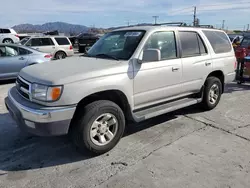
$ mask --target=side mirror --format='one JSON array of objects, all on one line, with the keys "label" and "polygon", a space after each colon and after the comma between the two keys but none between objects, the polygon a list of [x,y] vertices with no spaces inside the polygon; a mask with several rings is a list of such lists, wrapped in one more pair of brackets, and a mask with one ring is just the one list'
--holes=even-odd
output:
[{"label": "side mirror", "polygon": [[155,49],[151,48],[153,49],[147,49],[143,51],[142,63],[143,62],[149,62],[160,61],[161,59],[161,51],[159,49]]}]

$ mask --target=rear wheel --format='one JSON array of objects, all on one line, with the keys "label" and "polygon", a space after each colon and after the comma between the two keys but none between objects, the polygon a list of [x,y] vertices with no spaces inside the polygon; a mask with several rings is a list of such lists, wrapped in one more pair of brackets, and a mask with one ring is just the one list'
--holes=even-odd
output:
[{"label": "rear wheel", "polygon": [[65,52],[61,51],[60,51],[56,53],[55,56],[56,59],[65,59],[67,55],[66,54]]},{"label": "rear wheel", "polygon": [[125,118],[123,112],[118,105],[110,101],[101,100],[92,103],[84,107],[78,114],[76,118],[75,124],[72,125],[71,135],[76,146],[82,151],[86,151],[86,149],[91,152],[97,154],[102,154],[107,152],[113,148],[118,143],[122,136],[125,128]]},{"label": "rear wheel", "polygon": [[218,104],[220,100],[222,92],[222,84],[220,80],[216,77],[208,77],[205,83],[203,99],[202,103],[202,107],[206,110],[210,110],[216,107]]},{"label": "rear wheel", "polygon": [[4,43],[8,44],[13,43],[14,43],[12,39],[8,38],[6,39],[4,39],[3,42]]}]

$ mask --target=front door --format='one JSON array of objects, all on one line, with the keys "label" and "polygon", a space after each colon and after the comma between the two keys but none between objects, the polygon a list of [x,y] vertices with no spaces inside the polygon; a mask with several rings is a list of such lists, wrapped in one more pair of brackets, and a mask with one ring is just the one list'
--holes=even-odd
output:
[{"label": "front door", "polygon": [[27,60],[27,58],[19,55],[19,51],[17,47],[12,46],[8,46],[0,45],[0,79],[4,79],[15,78],[23,67],[25,67]]},{"label": "front door", "polygon": [[142,64],[135,62],[134,65],[134,105],[135,109],[143,108],[144,107],[155,104],[165,101],[179,93],[181,81],[182,71],[182,67],[181,60],[178,56],[177,50],[176,46],[175,33],[170,31],[163,31],[154,33],[150,36],[144,48],[144,50],[149,48],[158,49],[161,51],[161,60],[153,62],[142,62]]}]

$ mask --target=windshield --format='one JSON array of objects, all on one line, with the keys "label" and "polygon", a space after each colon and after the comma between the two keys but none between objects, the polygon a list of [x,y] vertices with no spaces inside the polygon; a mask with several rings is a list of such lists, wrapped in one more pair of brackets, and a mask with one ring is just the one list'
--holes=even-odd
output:
[{"label": "windshield", "polygon": [[27,37],[23,39],[19,42],[22,44],[23,45],[31,38]]},{"label": "windshield", "polygon": [[111,32],[105,35],[94,44],[89,50],[87,55],[90,56],[95,57],[101,55],[99,54],[106,55],[105,57],[109,56],[118,59],[124,60],[128,60],[133,54],[141,40],[145,33],[145,31],[137,30],[124,30],[122,31],[117,31]]}]

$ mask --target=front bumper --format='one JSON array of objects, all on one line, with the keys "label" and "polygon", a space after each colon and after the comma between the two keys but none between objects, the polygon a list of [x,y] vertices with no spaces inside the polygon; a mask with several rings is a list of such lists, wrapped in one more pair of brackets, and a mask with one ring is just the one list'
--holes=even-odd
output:
[{"label": "front bumper", "polygon": [[8,110],[13,119],[17,122],[18,126],[23,130],[39,136],[53,136],[64,135],[68,133],[69,128],[71,120],[72,119],[76,109],[76,106],[56,107],[45,107],[31,102],[21,97],[17,91],[15,87],[14,87],[9,90],[8,97],[5,98],[5,103]]}]

